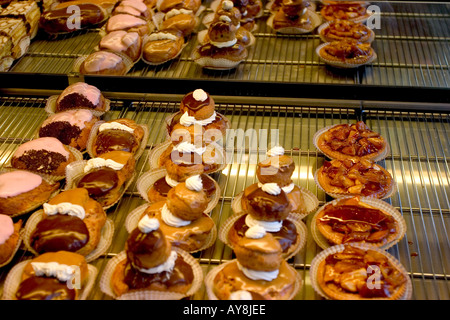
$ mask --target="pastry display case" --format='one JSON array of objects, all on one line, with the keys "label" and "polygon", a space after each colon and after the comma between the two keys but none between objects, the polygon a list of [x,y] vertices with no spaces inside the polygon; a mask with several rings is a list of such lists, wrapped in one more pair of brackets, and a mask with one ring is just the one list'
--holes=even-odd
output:
[{"label": "pastry display case", "polygon": [[[142,154],[136,162],[134,179],[118,202],[105,211],[113,224],[114,233],[110,247],[91,263],[98,269],[98,275],[87,300],[109,300],[113,298],[100,290],[101,275],[110,260],[123,250],[129,232],[125,227],[128,215],[146,202],[138,190],[138,179],[151,169],[151,153],[167,140],[166,119],[180,109],[180,102],[187,93],[200,88],[214,97],[216,110],[229,120],[231,132],[224,141],[228,157],[223,170],[211,174],[220,189],[219,200],[210,215],[218,229],[233,215],[232,202],[244,189],[258,181],[256,176],[257,164],[269,145],[279,145],[296,161],[292,181],[315,196],[320,207],[333,200],[316,182],[315,172],[329,159],[316,147],[314,137],[319,130],[332,125],[362,121],[389,143],[389,153],[376,163],[390,173],[397,187],[383,201],[399,212],[405,223],[405,233],[400,241],[385,250],[402,264],[411,281],[410,298],[420,300],[450,300],[449,184],[450,130],[450,101],[449,40],[450,2],[400,1],[380,1],[369,3],[375,6],[375,18],[379,25],[374,29],[375,37],[371,45],[376,53],[376,60],[356,68],[335,68],[324,63],[315,52],[322,41],[317,31],[299,34],[282,34],[273,31],[267,24],[270,13],[265,2],[263,13],[256,21],[255,42],[248,50],[247,58],[231,70],[207,70],[195,63],[191,55],[197,47],[197,33],[207,28],[200,23],[195,31],[186,37],[186,45],[175,59],[157,66],[138,61],[123,75],[103,75],[81,74],[74,66],[79,59],[93,53],[101,38],[101,25],[52,38],[39,30],[24,54],[13,62],[9,70],[0,73],[0,162],[3,169],[7,167],[16,148],[25,142],[35,139],[41,124],[48,116],[46,107],[51,96],[57,95],[69,85],[78,82],[85,82],[97,87],[110,102],[108,111],[100,117],[105,121],[126,118],[149,127]],[[302,249],[287,261],[296,270],[302,280],[302,287],[293,300],[324,299],[315,289],[312,277],[312,262],[323,250],[311,233],[314,213],[301,218],[307,229]],[[233,250],[218,237],[212,246],[192,255],[199,263],[205,276],[215,267],[236,258]],[[34,255],[22,245],[10,263],[0,268],[1,290],[11,268]],[[200,300],[209,299],[204,285],[199,290],[185,299]],[[211,2],[204,2],[200,19],[212,12]],[[324,3],[313,1],[317,13]],[[27,215],[20,217],[26,222]]]}]

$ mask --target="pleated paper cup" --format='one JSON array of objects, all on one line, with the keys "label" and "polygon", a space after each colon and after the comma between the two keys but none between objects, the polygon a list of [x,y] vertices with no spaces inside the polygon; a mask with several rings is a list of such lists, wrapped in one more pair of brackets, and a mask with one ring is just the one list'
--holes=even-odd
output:
[{"label": "pleated paper cup", "polygon": [[[332,22],[330,21],[329,21],[322,24],[318,27],[317,32],[322,42],[328,42],[340,40],[340,39],[333,39],[325,36],[324,34],[324,30],[329,27]],[[375,32],[371,29],[366,26],[365,27],[368,33],[367,37],[365,38],[368,38],[363,41],[360,40],[358,41],[371,43],[374,41],[375,37]],[[346,37],[341,37],[341,39],[342,39]],[[354,39],[357,40],[359,39]]]},{"label": "pleated paper cup", "polygon": [[[205,277],[205,286],[207,295],[209,300],[219,300],[217,296],[215,295],[214,290],[214,280],[218,273],[222,271],[228,264],[235,263],[236,259],[229,261],[225,262],[213,268],[209,271]],[[294,285],[294,289],[290,296],[285,300],[292,300],[298,293],[302,287],[303,281],[300,275],[292,266],[288,265],[288,269],[289,268],[293,270],[296,276]],[[268,286],[270,286],[270,281],[268,281]]]},{"label": "pleated paper cup", "polygon": [[[283,253],[283,258],[287,260],[294,256],[298,253],[305,247],[307,240],[307,236],[308,232],[306,224],[302,221],[294,214],[290,213],[286,219],[293,223],[295,225],[297,232],[297,239],[295,243],[290,247],[286,253]],[[228,218],[220,227],[218,233],[218,237],[221,241],[232,249],[234,249],[232,245],[229,241],[228,236],[229,232],[238,219],[240,218],[247,213],[242,213],[240,214],[235,214]]]},{"label": "pleated paper cup", "polygon": [[[373,244],[372,245],[380,248],[381,249],[386,250],[397,244],[404,236],[406,232],[406,223],[403,217],[400,212],[386,202],[382,200],[371,198],[359,197],[360,201],[384,212],[390,215],[394,218],[397,223],[398,233],[396,237],[387,243]],[[310,230],[312,236],[317,245],[323,249],[326,249],[336,244],[330,242],[320,231],[317,226],[317,216],[324,210],[326,206],[330,205],[334,205],[338,204],[340,200],[353,197],[346,197],[338,199],[325,203],[321,208],[320,207],[314,215],[311,221]],[[351,243],[357,243],[356,241]]]},{"label": "pleated paper cup", "polygon": [[[47,114],[50,115],[57,113],[56,108],[56,103],[59,97],[59,95],[52,95],[47,99],[46,103],[45,108],[44,108]],[[86,109],[91,111],[94,116],[100,117],[102,116],[110,110],[111,100],[105,98],[105,109],[104,111],[94,110],[87,108]]]},{"label": "pleated paper cup", "polygon": [[200,289],[203,283],[203,272],[201,267],[197,260],[188,253],[178,248],[173,247],[172,250],[175,250],[192,268],[194,276],[193,282],[190,288],[185,294],[167,291],[155,291],[142,289],[140,290],[135,290],[118,296],[113,292],[111,284],[113,273],[119,263],[126,259],[126,252],[122,251],[108,261],[100,280],[100,288],[102,292],[115,299],[120,300],[179,300],[191,296]]},{"label": "pleated paper cup", "polygon": [[212,70],[221,71],[230,70],[235,68],[241,63],[245,61],[245,59],[237,60],[236,61],[228,59],[220,58],[204,57],[200,57],[197,52],[194,52],[192,58],[196,64],[205,69]]},{"label": "pleated paper cup", "polygon": [[[292,212],[291,214],[296,217],[300,220],[313,212],[317,209],[319,205],[319,201],[317,197],[310,191],[302,187],[298,186],[300,188],[306,207],[306,212]],[[233,198],[231,206],[234,214],[240,214],[244,212],[242,208],[242,201],[243,191]]]},{"label": "pleated paper cup", "polygon": [[[320,190],[321,190],[331,197],[336,199],[351,196],[361,196],[357,194],[343,193],[334,193],[326,191],[320,183],[318,179],[318,174],[320,170],[320,168],[315,172],[314,177],[314,179],[316,184]],[[376,196],[378,195],[373,195],[365,196],[365,198],[370,198],[387,199],[391,197],[397,190],[397,185],[396,181],[392,178],[392,184],[389,190],[384,196],[380,197]]]},{"label": "pleated paper cup", "polygon": [[[2,300],[16,300],[15,295],[19,287],[24,269],[31,260],[26,260],[20,262],[13,267],[8,274],[6,278],[4,283]],[[95,282],[98,272],[97,268],[95,266],[88,264],[88,275],[86,283],[79,293],[79,297],[78,300],[85,300],[87,299],[95,284]]]},{"label": "pleated paper cup", "polygon": [[[105,253],[111,245],[114,234],[114,224],[112,220],[108,218],[105,223],[101,230],[101,235],[99,243],[95,249],[85,256],[86,261],[89,262],[93,261]],[[38,210],[31,215],[27,221],[24,229],[23,236],[23,242],[28,251],[37,256],[39,253],[35,251],[31,244],[31,237],[36,228],[38,223],[43,219],[43,210]]]},{"label": "pleated paper cup", "polygon": [[[130,233],[137,227],[140,220],[142,216],[146,210],[150,205],[149,204],[145,204],[136,208],[130,212],[127,216],[125,223],[125,227],[128,233]],[[215,242],[217,238],[217,228],[215,224],[205,242],[201,247],[188,253],[192,253],[205,250],[212,246]]]},{"label": "pleated paper cup", "polygon": [[[87,160],[82,160],[73,163],[66,168],[66,185],[64,190],[68,190],[70,189],[77,188],[78,182],[87,174],[84,171],[84,167],[86,166]],[[120,201],[120,200],[135,178],[135,171],[132,176],[125,183],[123,187],[121,192],[117,198],[113,203],[106,205],[102,205],[103,209],[106,210],[110,208]]]},{"label": "pleated paper cup", "polygon": [[327,126],[319,130],[314,134],[313,139],[313,143],[315,147],[317,150],[331,159],[339,159],[341,160],[349,158],[362,158],[370,160],[376,162],[383,160],[390,154],[390,147],[389,143],[385,140],[386,144],[386,146],[382,152],[378,154],[363,156],[365,157],[360,157],[342,154],[341,156],[337,157],[333,155],[328,153],[320,148],[319,143],[319,138],[326,132],[331,129],[332,129],[337,126],[342,125],[340,124],[337,124],[333,125]]},{"label": "pleated paper cup", "polygon": [[267,20],[267,26],[272,29],[276,32],[282,34],[294,35],[299,34],[305,34],[313,32],[322,22],[322,20],[320,16],[316,13],[315,12],[308,9],[308,13],[311,21],[311,28],[292,27],[288,27],[275,29],[273,26],[273,20],[275,15],[271,14]]},{"label": "pleated paper cup", "polygon": [[319,45],[316,49],[316,53],[321,61],[333,67],[343,69],[348,69],[357,68],[364,65],[370,64],[376,60],[377,56],[376,52],[372,49],[372,55],[369,56],[364,59],[352,60],[348,59],[345,61],[343,61],[337,58],[335,59],[329,59],[323,56],[322,51],[324,47],[328,46],[331,42],[327,42]]},{"label": "pleated paper cup", "polygon": [[[167,172],[165,168],[159,168],[161,169],[152,170],[145,173],[140,176],[137,181],[136,186],[139,193],[142,198],[148,202],[152,203],[151,202],[148,197],[148,192],[155,182],[167,175]],[[215,187],[215,191],[209,200],[208,205],[204,212],[210,214],[216,206],[220,199],[221,191],[220,187],[216,181],[211,177],[207,175],[207,178],[214,182]]]},{"label": "pleated paper cup", "polygon": [[[94,158],[96,157],[93,150],[94,150],[94,146],[95,140],[99,132],[99,127],[106,122],[102,120],[101,121],[97,121],[92,128],[87,142],[86,149],[90,157]],[[141,124],[136,124],[143,129],[144,133],[143,137],[140,143],[139,147],[134,154],[134,159],[138,160],[145,150],[147,141],[149,136],[149,130],[148,126]]]},{"label": "pleated paper cup", "polygon": [[[321,288],[318,282],[318,270],[319,264],[323,261],[329,256],[343,251],[346,245],[336,245],[328,248],[316,255],[311,262],[310,272],[310,276],[311,284],[314,290],[322,297],[327,299],[331,299]],[[411,280],[407,272],[401,263],[397,259],[387,252],[380,248],[367,244],[353,244],[350,245],[360,249],[367,250],[373,250],[383,255],[388,258],[389,262],[399,271],[406,276],[407,281],[402,295],[400,300],[407,300],[411,299],[412,293],[412,285]],[[380,298],[374,298],[370,300],[380,300]]]},{"label": "pleated paper cup", "polygon": [[15,255],[21,246],[23,241],[22,242],[23,236],[23,227],[20,231],[19,229],[19,237],[15,247],[14,248],[7,260],[6,260],[2,263],[0,263],[0,268],[9,264],[13,259]]}]

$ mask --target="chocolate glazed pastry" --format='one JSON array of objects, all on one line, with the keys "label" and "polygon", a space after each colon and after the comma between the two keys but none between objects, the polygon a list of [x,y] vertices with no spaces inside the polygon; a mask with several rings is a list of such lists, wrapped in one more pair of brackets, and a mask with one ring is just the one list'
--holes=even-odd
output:
[{"label": "chocolate glazed pastry", "polygon": [[132,133],[122,130],[106,130],[99,133],[96,142],[95,146],[95,150],[96,154],[101,154],[112,151],[119,151],[134,152],[139,144],[135,137]]},{"label": "chocolate glazed pastry", "polygon": [[22,300],[75,300],[76,296],[76,290],[72,288],[72,289],[69,288],[66,282],[60,282],[57,278],[51,277],[31,276],[25,280],[20,283],[18,290],[16,294],[17,299]]},{"label": "chocolate glazed pastry", "polygon": [[108,192],[116,187],[119,181],[117,172],[113,169],[109,168],[101,168],[101,169],[93,171],[85,175],[78,183],[78,188],[86,188],[88,191],[90,196],[96,200],[108,194]]},{"label": "chocolate glazed pastry", "polygon": [[84,222],[80,218],[68,215],[56,215],[52,216],[49,216],[42,220],[37,224],[36,228],[31,237],[31,245],[37,253],[64,251],[76,252],[88,243],[89,239],[89,232]]}]

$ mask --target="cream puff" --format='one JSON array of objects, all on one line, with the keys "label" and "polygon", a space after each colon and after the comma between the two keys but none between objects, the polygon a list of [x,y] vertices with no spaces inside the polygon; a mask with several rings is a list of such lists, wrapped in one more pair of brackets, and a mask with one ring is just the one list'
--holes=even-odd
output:
[{"label": "cream puff", "polygon": [[143,54],[142,56],[145,62],[152,64],[161,64],[171,60],[177,57],[180,53],[184,47],[185,43],[184,37],[182,31],[177,30],[173,29],[174,30],[167,30],[157,31],[147,36],[143,45]]},{"label": "cream puff", "polygon": [[20,240],[20,232],[22,224],[22,219],[15,222],[12,219],[9,215],[0,214],[0,266],[5,265],[12,257],[16,251],[18,247]]}]

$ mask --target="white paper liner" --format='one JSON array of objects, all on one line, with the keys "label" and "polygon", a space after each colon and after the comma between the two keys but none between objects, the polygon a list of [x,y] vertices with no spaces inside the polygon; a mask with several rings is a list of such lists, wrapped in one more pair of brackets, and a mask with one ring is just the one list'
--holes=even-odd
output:
[{"label": "white paper liner", "polygon": [[[72,163],[66,169],[66,184],[64,190],[68,190],[70,189],[77,188],[78,181],[85,175],[84,170],[87,160],[83,160]],[[106,210],[118,203],[135,178],[135,171],[133,174],[125,183],[125,185],[122,189],[122,191],[118,197],[113,203],[109,205],[103,206],[103,209]]]},{"label": "white paper liner", "polygon": [[[101,120],[96,122],[92,128],[87,142],[86,149],[91,158],[95,158],[96,157],[93,150],[95,139],[98,134],[99,127],[104,123],[107,121]],[[139,147],[134,154],[134,157],[137,161],[141,155],[142,155],[145,150],[147,141],[149,136],[149,127],[143,124],[136,124],[143,129],[144,133],[144,134],[141,141],[140,142]]]},{"label": "white paper liner", "polygon": [[319,45],[316,49],[316,53],[321,61],[322,61],[327,64],[336,68],[347,69],[355,68],[372,63],[374,61],[377,59],[377,55],[375,51],[373,51],[373,55],[369,57],[363,62],[359,63],[359,62],[350,63],[352,62],[347,62],[331,60],[325,58],[320,54],[320,50],[324,47],[330,44],[330,42],[326,42]]},{"label": "white paper liner", "polygon": [[[298,186],[299,187],[305,201],[307,211],[300,213],[291,213],[295,216],[300,220],[316,210],[319,205],[319,201],[317,197],[310,191],[302,187]],[[233,198],[231,206],[234,214],[239,214],[243,213],[242,205],[241,201],[242,199],[243,191]]]},{"label": "white paper liner", "polygon": [[[31,260],[25,260],[17,264],[11,269],[6,278],[4,284],[2,300],[16,300],[15,295],[20,284],[23,271],[25,267]],[[86,300],[88,297],[94,286],[98,271],[96,267],[88,264],[88,275],[86,284],[84,286],[80,291],[78,300]]]},{"label": "white paper liner", "polygon": [[[205,277],[205,286],[207,295],[209,300],[218,300],[218,297],[215,295],[213,287],[214,280],[217,274],[226,266],[231,263],[235,263],[235,260],[231,260],[223,263],[213,268],[209,271]],[[303,281],[300,275],[292,266],[288,265],[288,268],[292,269],[296,276],[295,280],[294,289],[290,296],[285,300],[291,300],[295,297],[302,287]]]},{"label": "white paper liner", "polygon": [[[351,196],[358,196],[357,194],[343,193],[342,194],[338,193],[334,193],[328,192],[323,188],[319,182],[318,177],[318,173],[320,170],[320,168],[315,171],[314,176],[314,180],[319,189],[326,193],[328,195],[334,198],[339,198]],[[397,185],[396,181],[392,178],[392,184],[391,188],[385,195],[380,198],[376,195],[368,196],[364,196],[367,198],[371,198],[386,199],[391,197],[397,190]],[[373,164],[376,165],[378,164]]]},{"label": "white paper liner", "polygon": [[[167,171],[163,167],[159,169],[151,170],[141,175],[138,179],[136,185],[138,191],[141,197],[148,202],[152,203],[148,198],[148,192],[155,182],[161,178],[167,176]],[[215,191],[209,200],[208,205],[204,212],[207,214],[210,214],[216,206],[220,198],[221,192],[220,186],[218,184],[214,179],[209,176],[206,176],[214,183],[215,187]]]},{"label": "white paper liner", "polygon": [[[322,31],[330,25],[331,21],[327,21],[319,26],[317,30],[317,32],[321,40],[326,43],[327,42],[335,41],[335,40],[327,38],[324,36]],[[361,42],[367,43],[371,43],[374,41],[375,37],[375,32],[371,29],[366,26],[365,26],[369,34],[369,38],[366,40]]]},{"label": "white paper liner", "polygon": [[[317,150],[328,157],[328,158],[332,159],[336,158],[322,150],[318,145],[318,142],[321,135],[327,131],[341,124],[336,124],[334,125],[327,126],[319,130],[314,134],[313,139],[313,143]],[[369,157],[365,156],[364,159],[369,159],[372,161],[377,162],[382,160],[386,158],[390,153],[390,147],[389,142],[385,140],[386,144],[386,148],[383,151],[383,152],[374,157]],[[343,154],[342,153],[342,158],[359,158],[356,156],[347,156]]]},{"label": "white paper liner", "polygon": [[[298,219],[295,214],[290,213],[286,219],[293,223],[296,227],[298,235],[297,240],[287,252],[283,254],[283,258],[287,260],[294,256],[301,251],[304,247],[307,241],[307,234],[308,232],[306,224],[302,221]],[[232,249],[233,248],[228,239],[228,234],[230,230],[233,226],[236,221],[247,213],[242,213],[240,214],[235,214],[229,217],[220,227],[218,233],[218,237],[221,241]]]},{"label": "white paper liner", "polygon": [[[157,145],[152,149],[150,150],[149,155],[149,162],[150,170],[153,170],[163,168],[160,164],[160,158],[163,152],[171,145],[171,141],[166,141]],[[223,163],[219,165],[216,169],[210,172],[207,172],[207,174],[210,174],[224,170],[227,165],[225,157],[225,151],[223,154]],[[213,148],[212,144],[207,146],[208,149],[208,147]]]},{"label": "white paper liner", "polygon": [[11,253],[7,260],[6,260],[2,263],[0,263],[0,268],[7,265],[8,264],[12,261],[15,255],[19,249],[22,243],[22,241],[23,235],[22,237],[23,231],[23,227],[20,231],[19,229],[19,237],[17,243],[15,247]]},{"label": "white paper liner", "polygon": [[[100,240],[96,248],[91,252],[85,256],[86,261],[90,262],[96,259],[106,252],[110,245],[112,241],[114,234],[114,224],[112,220],[107,218],[105,224],[101,230],[101,235]],[[23,237],[23,242],[28,251],[35,255],[39,255],[32,247],[30,242],[32,234],[36,228],[37,224],[42,220],[43,215],[43,211],[42,209],[33,213],[28,219],[24,228]]]},{"label": "white paper liner", "polygon": [[[404,236],[406,232],[406,223],[402,215],[393,207],[384,201],[382,200],[371,198],[359,197],[360,201],[389,214],[395,219],[397,223],[398,233],[397,237],[392,241],[387,243],[381,244],[371,244],[381,249],[386,250],[390,248],[399,242]],[[321,208],[319,208],[311,220],[310,231],[313,238],[319,247],[326,249],[334,245],[325,238],[317,227],[317,217],[320,212],[322,212],[327,205],[335,205],[341,200],[345,198],[353,198],[351,197],[345,197],[325,203]]]},{"label": "white paper liner", "polygon": [[[328,256],[343,251],[346,245],[336,245],[328,248],[316,255],[311,262],[310,273],[310,278],[311,284],[314,290],[321,296],[327,299],[330,299],[323,291],[318,283],[317,278],[318,267],[321,262]],[[394,266],[401,272],[405,275],[407,280],[406,285],[406,290],[400,300],[407,300],[411,299],[412,291],[412,285],[411,280],[402,264],[394,257],[390,254],[382,249],[371,245],[365,244],[352,244],[352,246],[365,250],[369,250],[368,249],[376,251],[382,254],[387,257],[390,262]],[[379,300],[379,298],[374,298],[370,300]]]},{"label": "white paper liner", "polygon": [[[66,178],[66,175],[57,175],[47,174],[41,173],[36,171],[28,170],[29,171],[39,175],[48,181],[58,181],[62,180]],[[79,161],[83,159],[83,153],[77,149],[73,147],[67,145],[63,145],[66,146],[73,155],[75,159],[73,162],[67,164],[69,165],[74,162],[75,162]],[[10,158],[5,166],[6,168],[15,168],[13,167],[12,167],[11,162],[12,158]],[[27,170],[25,169],[18,169],[16,168],[14,169],[21,170]]]},{"label": "white paper liner", "polygon": [[309,9],[308,8],[309,17],[310,15],[311,23],[312,25],[310,29],[306,29],[298,27],[289,27],[274,29],[273,24],[274,14],[271,14],[267,20],[267,25],[277,33],[294,35],[297,34],[305,34],[313,32],[322,22],[322,20],[320,16],[315,12]]},{"label": "white paper liner", "polygon": [[124,251],[119,253],[110,260],[108,262],[104,270],[100,280],[100,288],[102,292],[115,299],[120,300],[178,300],[192,295],[199,290],[203,283],[203,272],[201,267],[197,260],[188,253],[176,247],[172,247],[172,249],[182,256],[185,261],[192,267],[194,276],[192,285],[186,294],[166,291],[137,290],[126,293],[120,296],[116,296],[111,287],[111,277],[117,265],[126,258],[126,252]]},{"label": "white paper liner", "polygon": [[[131,233],[138,225],[140,219],[142,215],[145,211],[150,205],[149,204],[145,204],[138,207],[133,210],[128,214],[124,225],[128,233]],[[205,250],[210,247],[214,244],[217,238],[217,228],[215,224],[202,247],[195,250],[188,252],[192,253]]]},{"label": "white paper liner", "polygon": [[[125,67],[124,71],[114,75],[124,75],[126,74],[132,69],[136,62],[134,62],[126,55],[120,52],[116,52],[107,50],[99,50],[101,51],[105,51],[113,53],[121,57],[124,63]],[[82,55],[75,60],[73,66],[72,71],[76,73],[80,73],[81,71],[81,67],[84,62],[88,57],[90,55]],[[95,51],[93,53],[97,52],[99,51]]]},{"label": "white paper liner", "polygon": [[[47,99],[45,107],[45,110],[48,115],[52,115],[52,114],[56,113],[56,102],[59,97],[59,95],[52,95]],[[99,117],[100,117],[110,110],[110,106],[111,102],[110,100],[105,98],[105,109],[104,111],[94,110],[87,108],[87,109],[91,111],[94,116]]]}]

